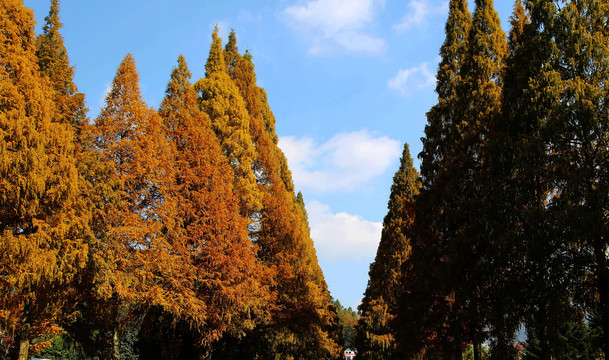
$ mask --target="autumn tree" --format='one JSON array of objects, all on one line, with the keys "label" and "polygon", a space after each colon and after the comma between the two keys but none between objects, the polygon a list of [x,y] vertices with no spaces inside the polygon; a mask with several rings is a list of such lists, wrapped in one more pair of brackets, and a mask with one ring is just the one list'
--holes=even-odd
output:
[{"label": "autumn tree", "polygon": [[0,327],[5,343],[18,344],[19,359],[27,359],[32,339],[42,334],[59,330],[53,326],[58,317],[57,309],[49,299],[49,295],[66,285],[84,265],[87,258],[88,249],[78,228],[79,219],[72,207],[79,195],[78,172],[76,168],[74,133],[70,125],[56,120],[59,116],[54,101],[53,84],[39,74],[36,52],[32,12],[24,7],[21,1],[3,0],[1,6],[0,62],[4,65],[0,68],[1,89],[0,124],[2,139],[0,147],[0,194],[0,223],[2,227],[0,246]]},{"label": "autumn tree", "polygon": [[184,59],[181,55],[177,67],[173,70],[159,111],[165,125],[167,135],[174,147],[175,176],[166,200],[172,206],[168,224],[167,234],[173,278],[167,281],[173,295],[164,305],[170,313],[188,320],[200,334],[202,341],[207,344],[219,339],[225,332],[233,336],[241,336],[242,332],[253,329],[255,319],[265,309],[269,294],[264,281],[265,271],[256,263],[255,250],[248,238],[246,219],[239,215],[238,198],[233,191],[232,170],[213,131],[209,117],[198,108],[197,95],[190,82],[191,75]]},{"label": "autumn tree", "polygon": [[395,334],[393,321],[397,313],[398,301],[400,297],[402,268],[403,264],[410,255],[410,239],[411,227],[414,220],[414,200],[419,191],[419,173],[414,167],[407,142],[403,151],[399,169],[394,176],[388,206],[388,212],[384,219],[381,237],[374,262],[370,265],[369,280],[362,302],[358,308],[360,316],[356,330],[356,347],[358,351],[358,357],[365,359],[392,359],[395,352]]},{"label": "autumn tree", "polygon": [[[76,165],[79,175],[78,183],[79,189],[79,195],[72,205],[72,209],[78,221],[73,223],[73,231],[90,244],[94,236],[91,226],[91,218],[93,205],[91,193],[92,189],[90,179],[95,177],[93,174],[97,160],[93,150],[85,144],[86,140],[84,136],[88,122],[84,100],[84,94],[79,93],[74,81],[74,69],[70,64],[60,31],[62,27],[59,15],[59,1],[51,1],[49,13],[45,18],[45,22],[41,32],[36,39],[36,54],[41,75],[49,80],[52,87],[57,113],[53,116],[53,121],[71,125],[75,134],[75,151]],[[78,333],[74,327],[76,319],[82,316],[81,308],[75,308],[74,304],[85,304],[84,298],[88,297],[88,289],[82,286],[83,275],[87,273],[87,269],[81,269],[72,280],[61,289],[54,289],[49,300],[63,314],[57,321],[57,325],[61,326],[66,333],[63,338],[44,336],[45,342],[56,341],[72,341],[74,334]]]},{"label": "autumn tree", "polygon": [[343,307],[339,300],[335,298],[332,302],[336,308],[339,320],[339,325],[341,329],[341,345],[346,349],[355,349],[355,329],[359,316],[356,311],[349,307],[347,308]]},{"label": "autumn tree", "polygon": [[214,131],[219,140],[223,151],[234,171],[234,187],[238,195],[240,206],[240,211],[243,216],[254,218],[261,207],[260,199],[252,166],[255,151],[249,131],[250,121],[246,105],[237,88],[227,72],[221,41],[217,27],[212,35],[212,42],[208,59],[205,67],[206,71],[206,77],[197,81],[194,86],[199,96],[199,106],[209,117]]},{"label": "autumn tree", "polygon": [[293,191],[293,186],[285,157],[277,145],[277,137],[274,132],[274,117],[266,100],[266,92],[257,86],[251,55],[240,56],[237,48],[235,35],[232,31],[224,51],[226,70],[239,91],[240,97],[245,100],[245,106],[250,120],[249,134],[256,147],[252,165],[260,191],[262,207],[253,237],[259,246],[258,258],[274,274],[275,280],[271,286],[276,298],[269,319],[264,321],[240,343],[241,354],[222,353],[222,357],[232,356],[270,358],[304,358],[328,359],[338,356],[338,324],[337,315],[319,265],[310,235],[303,200],[299,203]]},{"label": "autumn tree", "polygon": [[[114,357],[118,358],[118,336],[125,305],[144,302],[151,294],[158,295],[155,290],[160,273],[156,268],[160,266],[169,246],[163,234],[165,225],[165,190],[172,177],[171,149],[165,137],[161,120],[156,111],[148,107],[141,98],[138,75],[133,57],[128,53],[119,66],[110,91],[106,98],[106,104],[92,129],[95,140],[94,146],[103,154],[101,160],[108,165],[106,173],[100,175],[101,186],[111,189],[105,195],[97,215],[101,224],[98,228],[98,239],[94,247],[95,267],[94,291],[101,300],[106,301],[106,309],[110,310],[109,326],[114,329]],[[150,301],[164,301],[156,296]]]},{"label": "autumn tree", "polygon": [[488,337],[484,332],[488,327],[489,298],[494,290],[491,284],[495,258],[490,248],[493,241],[488,225],[488,214],[493,212],[488,201],[491,192],[488,139],[492,136],[492,124],[501,118],[501,93],[507,45],[506,38],[492,0],[476,0],[471,27],[468,34],[467,47],[460,72],[462,82],[457,88],[456,120],[449,130],[452,155],[444,159],[443,168],[450,177],[447,186],[442,188],[441,207],[450,216],[447,223],[439,225],[449,230],[444,234],[445,250],[444,257],[448,266],[445,280],[449,280],[454,296],[450,320],[459,323],[465,341],[473,344],[474,359],[481,360],[481,344]]},{"label": "autumn tree", "polygon": [[78,90],[73,80],[74,74],[74,68],[70,65],[67,53],[60,30],[63,26],[59,17],[59,0],[51,0],[51,7],[48,15],[45,19],[45,23],[42,29],[42,34],[38,35],[36,42],[36,53],[40,70],[44,75],[48,76],[55,90],[55,102],[58,109],[58,115],[63,121],[75,126],[77,130],[86,118],[86,109],[84,103],[84,94],[78,92]]}]

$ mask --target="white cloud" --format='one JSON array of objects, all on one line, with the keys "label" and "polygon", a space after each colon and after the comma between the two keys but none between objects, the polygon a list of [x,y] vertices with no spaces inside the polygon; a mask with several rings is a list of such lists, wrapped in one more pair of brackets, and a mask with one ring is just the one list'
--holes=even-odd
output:
[{"label": "white cloud", "polygon": [[427,61],[417,66],[406,69],[400,70],[398,72],[395,76],[388,81],[388,87],[393,90],[397,91],[401,95],[406,97],[411,95],[415,92],[423,89],[433,87],[436,82],[435,75],[430,71]]},{"label": "white cloud", "polygon": [[354,215],[342,212],[340,213],[333,213],[328,205],[316,201],[312,201],[307,204],[307,209],[311,231],[311,236],[314,242],[317,254],[320,258],[334,261],[346,258],[354,259],[358,259],[375,255],[380,240],[382,228],[382,223],[369,221],[358,215]]},{"label": "white cloud", "polygon": [[393,163],[399,158],[401,150],[399,142],[386,136],[378,136],[366,130],[355,132],[338,134],[322,144],[317,144],[312,138],[287,136],[280,138],[279,145],[286,155],[296,186],[320,192],[335,191],[352,191],[372,179],[386,172]]},{"label": "white cloud", "polygon": [[303,32],[309,39],[311,43],[310,52],[315,54],[325,52],[338,46],[348,51],[376,53],[384,52],[386,48],[386,40],[367,34],[366,29],[369,24],[373,22],[376,8],[384,6],[384,0],[311,0],[303,5],[294,5],[286,8],[284,12],[292,26]]},{"label": "white cloud", "polygon": [[399,32],[403,32],[412,27],[423,28],[428,22],[430,17],[441,14],[446,14],[448,11],[448,1],[434,6],[429,4],[429,0],[412,0],[408,5],[409,10],[403,17],[400,23],[393,26],[394,30]]},{"label": "white cloud", "polygon": [[112,86],[113,82],[107,82],[105,86],[103,92],[103,93],[99,101],[99,107],[104,107],[106,103],[106,99],[107,97],[110,93],[112,89]]}]

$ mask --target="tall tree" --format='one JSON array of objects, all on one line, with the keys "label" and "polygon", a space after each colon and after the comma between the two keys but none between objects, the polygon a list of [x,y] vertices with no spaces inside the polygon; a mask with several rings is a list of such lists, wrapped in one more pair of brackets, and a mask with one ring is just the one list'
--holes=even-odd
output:
[{"label": "tall tree", "polygon": [[[512,359],[516,356],[513,344],[522,319],[521,304],[523,299],[519,298],[518,293],[522,287],[520,274],[522,269],[521,255],[523,248],[517,244],[518,233],[514,221],[514,202],[510,194],[515,188],[510,180],[514,175],[510,164],[511,148],[513,139],[505,134],[505,130],[509,113],[506,109],[506,82],[510,81],[508,76],[504,76],[505,80],[502,98],[503,105],[501,111],[502,115],[493,119],[489,136],[488,160],[489,168],[486,196],[487,200],[487,212],[485,218],[488,224],[490,243],[488,253],[492,263],[492,273],[489,285],[490,292],[487,297],[490,307],[488,313],[490,328],[490,334],[493,339],[492,358],[503,359]],[[514,5],[514,9],[511,19],[511,28],[508,38],[508,55],[506,59],[506,72],[508,72],[512,54],[516,52],[521,43],[525,28],[530,22],[528,14],[521,2],[517,1]]]},{"label": "tall tree", "polygon": [[255,250],[248,239],[246,220],[239,214],[237,197],[233,191],[232,170],[211,127],[209,117],[197,107],[197,94],[190,83],[191,75],[184,59],[181,55],[177,67],[173,70],[160,111],[169,138],[175,149],[175,177],[166,201],[172,206],[167,234],[173,267],[171,284],[178,287],[172,291],[175,295],[167,305],[179,306],[179,310],[168,308],[173,314],[189,320],[201,334],[201,339],[207,344],[220,338],[225,331],[236,336],[254,327],[254,319],[266,306],[269,296],[267,288],[262,284],[265,271],[256,263]]},{"label": "tall tree", "polygon": [[[583,0],[569,2],[561,6],[555,26],[556,47],[561,60],[555,68],[561,79],[561,92],[555,92],[559,97],[556,102],[560,118],[548,125],[558,133],[553,142],[554,165],[557,169],[558,191],[551,204],[558,214],[556,222],[567,229],[563,233],[565,238],[559,249],[563,266],[558,270],[571,269],[563,274],[562,284],[569,284],[573,292],[570,298],[579,305],[594,304],[586,310],[600,315],[603,330],[602,347],[605,354],[609,354],[609,267],[606,254],[608,243],[606,236],[608,228],[609,184],[607,175],[609,130],[609,110],[606,106],[609,94],[607,83],[609,79],[609,31],[606,26],[609,15],[609,5],[605,2]],[[592,296],[581,296],[586,293]]]},{"label": "tall tree", "polygon": [[[503,119],[497,123],[498,161],[503,184],[505,212],[503,218],[509,230],[503,240],[503,258],[508,260],[501,267],[508,284],[518,283],[520,287],[517,291],[505,285],[502,304],[517,304],[507,307],[503,319],[510,319],[523,319],[530,337],[538,339],[543,359],[550,359],[555,354],[561,331],[570,319],[577,315],[573,303],[572,292],[577,274],[571,271],[570,258],[573,252],[566,237],[556,200],[562,189],[559,178],[562,141],[559,130],[562,126],[561,101],[566,87],[559,70],[563,66],[557,40],[562,28],[557,21],[559,13],[559,3],[550,0],[524,1],[529,20],[519,11],[515,17],[520,19],[512,32],[504,89]],[[519,324],[512,320],[510,326],[514,332]]]},{"label": "tall tree", "polygon": [[359,307],[360,318],[356,328],[358,356],[363,359],[392,359],[395,352],[395,333],[392,322],[397,312],[397,303],[401,292],[400,282],[403,264],[410,255],[410,239],[411,227],[414,220],[414,200],[419,191],[419,175],[413,164],[407,142],[403,151],[399,169],[394,176],[388,206],[388,212],[384,219],[382,233],[375,260],[370,266],[369,279],[362,303]]},{"label": "tall tree", "polygon": [[491,193],[488,140],[491,136],[491,125],[501,117],[501,92],[507,46],[506,38],[492,0],[476,0],[472,23],[468,36],[467,50],[463,59],[460,74],[462,82],[457,89],[457,118],[449,132],[451,155],[444,159],[443,168],[450,177],[446,185],[442,188],[441,207],[447,214],[448,222],[440,225],[450,230],[445,233],[446,251],[443,255],[448,266],[447,278],[450,282],[454,296],[454,301],[451,311],[451,321],[455,321],[462,330],[462,335],[468,343],[473,343],[474,360],[481,360],[481,344],[486,338],[484,331],[488,327],[489,297],[494,291],[491,285],[494,257],[489,249],[492,242],[487,217],[490,212],[488,197]]},{"label": "tall tree", "polygon": [[459,358],[464,340],[460,338],[463,330],[450,325],[447,316],[454,301],[451,291],[451,282],[445,275],[450,274],[444,257],[448,248],[448,239],[458,232],[455,228],[458,211],[452,209],[452,202],[460,195],[460,190],[455,190],[450,166],[459,154],[455,144],[459,138],[458,128],[462,113],[459,102],[459,92],[465,81],[462,75],[462,69],[468,49],[468,38],[471,26],[471,17],[466,0],[451,0],[449,4],[449,14],[445,29],[446,35],[445,41],[440,50],[441,59],[437,75],[436,91],[438,95],[438,104],[434,105],[428,113],[422,152],[418,155],[421,160],[422,189],[415,204],[414,236],[411,240],[412,254],[404,269],[405,274],[404,293],[398,317],[399,329],[399,350],[407,356],[414,356],[419,353],[436,354],[434,357]]},{"label": "tall tree", "polygon": [[[164,230],[165,190],[172,177],[171,148],[166,140],[160,116],[143,102],[139,88],[139,81],[133,57],[128,53],[119,66],[110,91],[106,98],[106,104],[92,129],[95,139],[94,145],[102,154],[102,161],[107,162],[109,172],[105,174],[106,187],[113,187],[104,200],[103,211],[97,212],[103,225],[94,248],[96,262],[95,291],[99,298],[107,302],[111,314],[107,318],[114,329],[114,357],[118,359],[118,330],[124,317],[120,317],[126,303],[135,304],[144,302],[153,292],[157,275],[153,270],[163,262],[161,256],[167,253],[168,245],[163,235]],[[162,301],[154,297],[151,301]]]},{"label": "tall tree", "polygon": [[227,72],[221,41],[216,27],[212,35],[212,42],[208,59],[205,67],[206,71],[206,77],[197,81],[194,86],[199,95],[199,106],[210,118],[213,129],[234,172],[234,186],[239,198],[241,215],[254,218],[261,207],[260,199],[252,166],[255,152],[249,131],[250,121],[246,105],[237,88]]},{"label": "tall tree", "polygon": [[303,201],[299,202],[293,192],[293,187],[289,173],[283,153],[278,149],[274,127],[274,118],[266,99],[266,93],[256,85],[256,77],[251,56],[241,56],[238,52],[235,35],[232,31],[224,52],[227,70],[245,102],[250,121],[249,132],[255,146],[253,167],[263,204],[254,238],[259,246],[259,259],[276,274],[273,289],[277,296],[276,307],[271,313],[271,318],[256,331],[249,335],[243,348],[251,352],[241,356],[271,358],[280,357],[328,359],[338,356],[338,323],[336,311],[331,303],[331,298],[316,256],[310,235]]},{"label": "tall tree", "polygon": [[31,338],[49,330],[56,319],[56,311],[48,296],[69,282],[86,261],[87,249],[80,232],[75,231],[75,224],[79,223],[78,215],[72,209],[79,193],[78,174],[75,163],[74,134],[71,126],[53,120],[58,114],[55,106],[52,86],[38,71],[32,13],[18,0],[3,0],[0,4],[1,19],[0,50],[0,75],[2,104],[0,108],[0,132],[2,139],[0,146],[0,214],[0,275],[0,331],[13,343],[18,339],[19,359],[27,359]]},{"label": "tall tree", "polygon": [[86,109],[84,103],[84,94],[78,92],[77,88],[73,81],[74,72],[74,68],[70,65],[67,53],[60,30],[63,26],[59,17],[59,0],[51,0],[51,5],[49,13],[45,19],[45,23],[42,29],[42,33],[36,38],[36,53],[40,70],[44,75],[48,76],[56,92],[55,98],[55,102],[58,108],[58,116],[61,120],[70,124],[78,128],[86,120]]}]

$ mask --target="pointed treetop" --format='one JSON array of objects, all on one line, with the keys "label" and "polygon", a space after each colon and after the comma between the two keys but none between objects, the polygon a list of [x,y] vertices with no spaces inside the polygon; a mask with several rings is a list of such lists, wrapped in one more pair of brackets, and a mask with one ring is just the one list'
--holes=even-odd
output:
[{"label": "pointed treetop", "polygon": [[69,65],[67,52],[63,40],[63,38],[59,31],[63,26],[59,18],[59,0],[52,0],[49,13],[45,18],[45,23],[42,30],[42,34],[37,37],[37,49],[36,54],[38,58],[40,69],[44,74],[50,77],[56,90],[66,94],[72,94],[76,92],[76,88],[73,82],[74,69]]},{"label": "pointed treetop", "polygon": [[51,0],[51,7],[49,13],[45,19],[45,24],[43,27],[43,32],[48,33],[54,31],[58,31],[63,26],[59,19],[59,0]]},{"label": "pointed treetop", "polygon": [[394,175],[390,198],[388,206],[391,208],[393,203],[397,200],[396,197],[412,199],[419,193],[420,183],[420,177],[418,172],[414,167],[412,158],[409,149],[408,143],[405,143],[401,159],[400,160],[400,168]]},{"label": "pointed treetop", "polygon": [[229,35],[227,44],[226,45],[224,50],[228,52],[231,51],[237,53],[238,53],[237,43],[236,38],[235,30],[233,29],[231,29],[231,31]]},{"label": "pointed treetop", "polygon": [[185,58],[181,54],[178,59],[178,63],[177,67],[172,70],[171,79],[176,81],[180,84],[186,86],[190,86],[190,80],[192,75],[187,65]]},{"label": "pointed treetop", "polygon": [[108,99],[117,99],[119,98],[124,99],[122,102],[141,100],[141,94],[139,86],[139,76],[136,69],[135,61],[132,55],[128,53],[121,62],[117,70],[116,75],[112,83],[111,91],[107,94],[106,101],[108,104]]},{"label": "pointed treetop", "polygon": [[253,63],[253,56],[249,51],[247,48],[243,56],[244,60],[245,59],[251,63]]},{"label": "pointed treetop", "polygon": [[458,74],[463,57],[467,47],[467,41],[469,30],[471,26],[471,15],[468,9],[468,4],[467,0],[451,0],[449,4],[449,15],[445,27],[446,36],[445,41],[441,48],[440,53],[441,59],[437,76],[437,84],[436,91],[441,99],[450,97],[454,87],[454,81]]},{"label": "pointed treetop", "polygon": [[299,191],[296,198],[296,201],[300,207],[303,213],[303,215],[305,222],[307,224],[307,228],[309,225],[308,214],[306,210],[304,199],[302,194],[301,191]]},{"label": "pointed treetop", "polygon": [[511,29],[509,35],[509,44],[511,51],[515,50],[518,46],[526,25],[530,23],[529,15],[526,10],[521,1],[516,1],[514,5],[513,13],[510,19]]},{"label": "pointed treetop", "polygon": [[[177,62],[177,66],[172,70],[170,78],[165,91],[165,97],[162,102],[159,109],[159,113],[163,119],[166,127],[168,129],[170,138],[175,138],[174,132],[181,126],[182,118],[176,115],[184,106],[196,108],[195,104],[197,96],[190,81],[191,75],[183,55],[180,55]],[[191,108],[189,111],[193,111]]]},{"label": "pointed treetop", "polygon": [[476,7],[473,15],[472,26],[472,30],[469,35],[469,56],[466,62],[476,62],[478,68],[473,71],[480,71],[479,75],[486,79],[491,78],[499,78],[503,67],[505,57],[507,56],[507,49],[506,36],[501,26],[501,22],[497,13],[494,7],[493,0],[476,0]]},{"label": "pointed treetop", "polygon": [[222,47],[222,41],[218,34],[219,30],[217,26],[216,26],[212,34],[212,42],[208,59],[205,67],[206,71],[206,78],[209,78],[216,74],[224,72],[226,69]]}]

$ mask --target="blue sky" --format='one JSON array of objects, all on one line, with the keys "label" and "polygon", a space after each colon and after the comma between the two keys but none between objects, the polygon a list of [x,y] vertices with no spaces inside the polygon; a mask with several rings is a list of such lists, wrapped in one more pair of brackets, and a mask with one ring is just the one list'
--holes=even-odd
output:
[{"label": "blue sky", "polygon": [[[260,0],[256,1],[162,0],[114,0],[98,1],[62,0],[60,15],[64,28],[62,32],[71,62],[76,68],[75,81],[81,92],[85,93],[90,117],[94,118],[98,115],[118,65],[127,52],[134,55],[139,73],[143,95],[148,104],[156,108],[161,102],[170,73],[180,54],[184,55],[195,80],[203,76],[213,28],[217,25],[224,40],[231,28],[235,28],[239,50],[252,52],[259,85],[266,89],[271,107],[277,119],[276,130],[292,171],[296,189],[303,191],[318,258],[333,296],[346,306],[357,306],[367,284],[369,263],[374,260],[393,176],[398,166],[403,143],[408,142],[417,167],[426,112],[436,101],[434,89],[439,49],[444,39],[444,27],[448,10],[447,0]],[[50,0],[24,0],[25,5],[35,10],[38,33],[49,10]],[[506,31],[512,7],[512,0],[498,0],[495,5]]]}]

